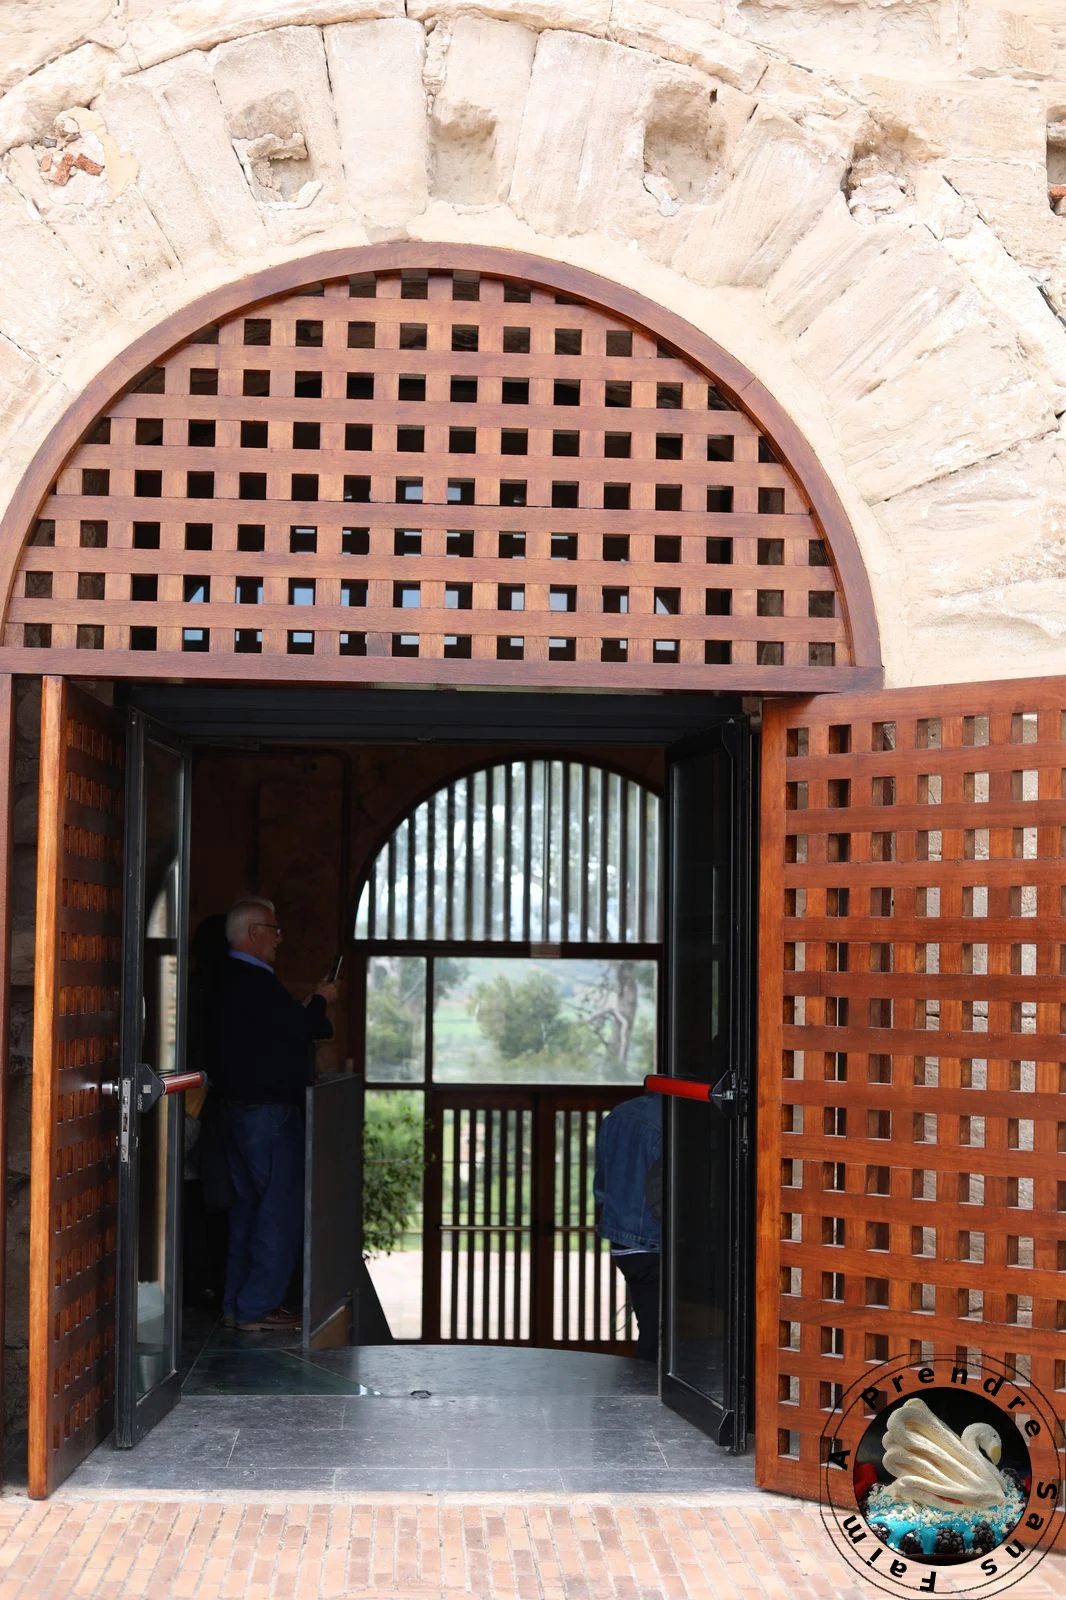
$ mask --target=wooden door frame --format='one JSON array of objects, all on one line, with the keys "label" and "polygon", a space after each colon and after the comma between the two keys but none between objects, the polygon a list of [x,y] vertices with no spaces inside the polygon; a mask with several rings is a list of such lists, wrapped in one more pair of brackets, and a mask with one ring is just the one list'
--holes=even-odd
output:
[{"label": "wooden door frame", "polygon": [[[15,680],[10,674],[0,675],[0,1352],[4,1350],[6,1318],[5,1286],[7,1251],[6,1233],[8,1134],[8,1085],[10,1038],[11,972],[11,944],[14,780],[16,720],[15,709]],[[0,1486],[5,1478],[4,1440],[0,1429]],[[3,1367],[0,1361],[0,1417],[3,1417]]]}]

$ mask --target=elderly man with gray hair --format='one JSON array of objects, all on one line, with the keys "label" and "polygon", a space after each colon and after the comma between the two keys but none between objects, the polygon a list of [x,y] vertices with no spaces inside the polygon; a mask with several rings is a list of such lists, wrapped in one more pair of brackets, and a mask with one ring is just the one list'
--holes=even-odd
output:
[{"label": "elderly man with gray hair", "polygon": [[227,1153],[235,1199],[230,1211],[229,1246],[223,1308],[224,1322],[245,1332],[289,1327],[297,1321],[281,1304],[299,1255],[302,1225],[304,1091],[310,1077],[313,1041],[333,1035],[326,1008],[336,997],[336,985],[324,980],[303,1005],[290,995],[273,973],[282,933],[272,901],[248,896],[235,902],[225,919],[229,956],[214,995],[211,1035],[211,1078],[225,1105]]}]

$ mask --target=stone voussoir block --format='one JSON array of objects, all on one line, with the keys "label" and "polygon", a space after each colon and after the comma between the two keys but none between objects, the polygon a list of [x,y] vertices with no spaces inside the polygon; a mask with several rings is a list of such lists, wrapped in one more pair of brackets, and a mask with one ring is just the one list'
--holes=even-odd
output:
[{"label": "stone voussoir block", "polygon": [[490,204],[505,199],[511,182],[537,40],[535,33],[525,27],[484,17],[460,16],[450,26],[450,37],[443,65],[443,81],[434,97],[431,122],[433,195],[458,204]]},{"label": "stone voussoir block", "polygon": [[325,29],[324,34],[349,203],[357,218],[381,229],[395,228],[423,212],[428,200],[428,125],[426,95],[422,77],[425,55],[425,31],[418,22],[404,19],[339,24]]},{"label": "stone voussoir block", "polygon": [[766,67],[765,55],[747,40],[731,34],[703,19],[643,0],[612,0],[607,37],[621,44],[648,52],[683,65],[691,66],[741,90],[750,91],[757,85]]},{"label": "stone voussoir block", "polygon": [[142,68],[155,65],[191,50],[206,50],[228,41],[275,28],[306,25],[317,26],[405,16],[404,0],[183,0],[183,4],[158,4],[156,0],[132,0],[125,22],[126,35]]}]

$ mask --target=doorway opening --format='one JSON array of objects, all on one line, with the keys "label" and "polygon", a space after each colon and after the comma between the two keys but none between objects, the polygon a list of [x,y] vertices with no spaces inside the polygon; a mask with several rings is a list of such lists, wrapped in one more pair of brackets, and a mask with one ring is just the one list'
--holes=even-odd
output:
[{"label": "doorway opening", "polygon": [[[735,1452],[746,1445],[750,1274],[750,982],[753,730],[738,708],[712,701],[557,698],[349,693],[324,704],[321,691],[189,690],[137,687],[123,708],[128,762],[122,1071],[130,1149],[119,1206],[118,1442],[143,1440],[179,1400],[270,1393],[359,1396],[398,1380],[412,1397],[434,1389],[433,1370],[470,1390],[473,1354],[439,1347],[478,1346],[490,1362],[536,1351],[608,1366],[563,1369],[561,1394],[588,1384],[665,1405]],[[294,993],[307,992],[343,952],[348,983],[309,1093],[302,1338],[249,1341],[209,1326],[199,1348],[182,1352],[177,1216],[188,1125],[180,1098],[146,1093],[145,1067],[166,1080],[188,1065],[186,1011],[188,933],[248,892],[271,898],[285,933],[277,974]],[[653,1070],[715,1085],[715,1105],[665,1109],[663,1342],[660,1371],[637,1370],[623,1284],[596,1232],[592,1179],[598,1125]],[[419,1182],[391,1252],[364,1269],[359,1248],[370,1186],[362,1131],[399,1121],[415,1133]]]}]

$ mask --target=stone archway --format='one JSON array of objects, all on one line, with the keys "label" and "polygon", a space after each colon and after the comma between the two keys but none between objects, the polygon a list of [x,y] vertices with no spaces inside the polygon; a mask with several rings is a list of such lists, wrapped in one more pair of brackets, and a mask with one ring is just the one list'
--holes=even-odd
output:
[{"label": "stone archway", "polygon": [[[405,245],[330,254],[217,292],[153,331],[87,389],[35,460],[5,522],[8,605],[0,663],[16,669],[131,675],[557,686],[795,690],[878,682],[879,648],[865,573],[847,517],[806,442],[748,372],[695,330],[593,276],[504,252]],[[33,527],[21,553],[16,525],[24,517]]]}]

